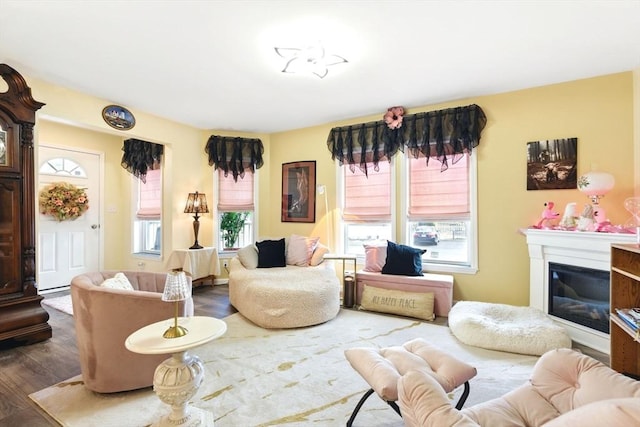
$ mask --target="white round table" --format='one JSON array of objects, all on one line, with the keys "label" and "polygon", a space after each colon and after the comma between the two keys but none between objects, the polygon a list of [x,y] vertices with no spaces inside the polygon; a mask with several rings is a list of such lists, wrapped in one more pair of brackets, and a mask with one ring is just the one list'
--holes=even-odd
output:
[{"label": "white round table", "polygon": [[189,332],[182,337],[172,338],[164,338],[163,334],[166,329],[173,325],[175,319],[167,319],[144,327],[132,333],[125,341],[125,347],[132,352],[143,354],[172,354],[172,356],[160,364],[156,369],[153,380],[154,390],[160,400],[171,406],[172,412],[152,425],[161,427],[170,426],[213,426],[213,414],[205,410],[193,407],[188,405],[189,399],[195,395],[204,378],[204,366],[197,356],[188,354],[187,350],[209,342],[223,335],[226,331],[227,327],[225,322],[216,318],[201,316],[178,318],[178,324],[186,328]]}]

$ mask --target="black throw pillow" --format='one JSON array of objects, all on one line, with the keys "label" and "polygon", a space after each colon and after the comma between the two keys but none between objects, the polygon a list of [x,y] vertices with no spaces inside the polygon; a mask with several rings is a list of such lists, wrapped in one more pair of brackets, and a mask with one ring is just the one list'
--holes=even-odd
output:
[{"label": "black throw pillow", "polygon": [[256,246],[258,251],[258,268],[286,267],[285,244],[285,239],[283,238],[279,240],[265,240],[260,242],[256,242]]},{"label": "black throw pillow", "polygon": [[422,260],[421,256],[427,251],[395,243],[388,240],[386,262],[382,269],[381,273],[386,274],[410,276],[423,276],[422,267]]}]

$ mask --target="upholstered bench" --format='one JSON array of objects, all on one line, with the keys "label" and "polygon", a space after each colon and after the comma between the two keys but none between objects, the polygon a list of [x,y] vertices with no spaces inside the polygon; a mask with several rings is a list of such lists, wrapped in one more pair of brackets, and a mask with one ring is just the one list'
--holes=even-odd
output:
[{"label": "upholstered bench", "polygon": [[416,370],[427,373],[435,379],[447,393],[452,391],[464,384],[464,390],[456,406],[457,410],[462,407],[469,394],[469,380],[477,374],[476,369],[433,346],[429,344],[423,339],[418,338],[408,342],[401,346],[395,346],[381,349],[362,347],[345,350],[345,356],[351,365],[371,387],[363,396],[356,406],[346,426],[351,426],[358,412],[367,399],[374,391],[400,415],[400,410],[396,402],[398,398],[398,392],[397,383],[401,376],[412,370]]},{"label": "upholstered bench", "polygon": [[379,272],[371,272],[360,270],[356,276],[356,304],[360,305],[361,303],[364,285],[380,288],[412,292],[432,292],[435,298],[434,307],[434,313],[438,316],[448,316],[450,310],[452,306],[453,296],[453,284],[454,280],[452,275],[436,274],[426,273],[422,276],[404,276],[388,274],[383,274]]}]

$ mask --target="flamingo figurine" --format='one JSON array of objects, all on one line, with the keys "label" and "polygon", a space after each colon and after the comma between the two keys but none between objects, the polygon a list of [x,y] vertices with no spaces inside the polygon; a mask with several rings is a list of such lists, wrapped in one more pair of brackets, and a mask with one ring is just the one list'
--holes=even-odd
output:
[{"label": "flamingo figurine", "polygon": [[557,212],[553,211],[554,206],[554,202],[547,202],[543,205],[547,207],[542,211],[541,218],[537,224],[536,224],[535,228],[543,228],[543,224],[548,221],[553,219],[557,219],[558,218],[560,214]]}]

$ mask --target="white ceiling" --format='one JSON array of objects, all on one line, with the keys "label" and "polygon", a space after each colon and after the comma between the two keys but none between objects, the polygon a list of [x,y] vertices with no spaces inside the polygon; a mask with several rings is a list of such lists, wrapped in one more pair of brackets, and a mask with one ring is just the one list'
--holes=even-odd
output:
[{"label": "white ceiling", "polygon": [[[564,1],[468,1],[453,0],[413,1],[251,1],[212,1],[0,0],[0,60],[26,75],[93,95],[136,111],[143,111],[203,129],[230,130],[271,133],[386,112],[387,107],[402,105],[409,111],[414,107],[631,70],[640,67],[640,0]],[[281,73],[285,61],[275,53],[274,47],[300,47],[320,39],[329,52],[348,58],[348,63],[330,67],[327,77]]]}]

